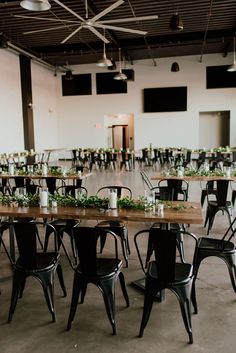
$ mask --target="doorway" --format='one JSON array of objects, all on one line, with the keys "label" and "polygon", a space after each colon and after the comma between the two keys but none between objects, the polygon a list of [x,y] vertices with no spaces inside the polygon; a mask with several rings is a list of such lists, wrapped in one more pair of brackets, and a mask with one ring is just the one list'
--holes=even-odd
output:
[{"label": "doorway", "polygon": [[130,114],[122,114],[108,115],[104,116],[104,123],[106,143],[106,147],[113,148],[117,150],[124,149],[134,149],[134,117],[132,113]]},{"label": "doorway", "polygon": [[204,148],[209,149],[217,147],[224,147],[230,145],[230,111],[213,111],[209,112],[199,112],[199,148]]},{"label": "doorway", "polygon": [[129,141],[128,143],[129,136],[129,132],[128,125],[114,125],[110,128],[112,128],[112,138],[113,144],[112,148],[116,149],[117,150],[121,149],[125,149],[129,148]]}]

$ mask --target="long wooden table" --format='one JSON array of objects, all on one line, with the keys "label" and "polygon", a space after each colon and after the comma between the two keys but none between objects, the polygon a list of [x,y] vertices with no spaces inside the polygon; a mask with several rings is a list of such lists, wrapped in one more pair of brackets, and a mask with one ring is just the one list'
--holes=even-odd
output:
[{"label": "long wooden table", "polygon": [[[11,220],[17,217],[26,218],[40,218],[45,219],[50,218],[59,219],[98,220],[96,221],[105,220],[110,220],[128,222],[145,222],[166,224],[170,223],[191,224],[202,224],[203,220],[201,207],[199,203],[179,201],[181,202],[173,202],[173,207],[180,204],[185,206],[186,208],[179,210],[165,207],[162,215],[154,214],[151,212],[146,212],[142,210],[124,209],[104,210],[93,208],[62,207],[52,208],[54,207],[23,207],[0,205],[0,216]],[[10,231],[10,252],[14,258],[14,235]]]},{"label": "long wooden table", "polygon": [[177,180],[196,181],[206,181],[217,180],[232,181],[236,181],[236,176],[232,176],[234,175],[228,177],[224,176],[207,176],[201,175],[203,176],[191,175],[193,176],[188,175],[184,175],[180,177],[178,176],[168,175],[164,175],[160,173],[158,173],[156,174],[149,179],[154,180],[158,180],[156,181],[163,180]]},{"label": "long wooden table", "polygon": [[[157,213],[150,212],[146,212],[142,210],[124,209],[106,210],[100,210],[93,208],[60,207],[52,208],[28,207],[20,207],[0,205],[0,217],[7,217],[11,220],[15,217],[49,218],[72,219],[103,220],[114,220],[128,222],[140,222],[138,223],[146,222],[166,224],[170,223],[193,224],[202,224],[203,220],[201,207],[199,203],[187,202],[179,201],[181,202],[173,202],[172,205],[174,207],[180,204],[185,206],[185,208],[180,210],[172,208],[164,207],[164,211],[162,215],[158,215]],[[14,235],[10,233],[10,251],[14,259]],[[132,282],[133,286],[143,289],[144,278]],[[160,301],[164,299],[164,291],[156,297]]]},{"label": "long wooden table", "polygon": [[[92,208],[61,207],[52,208],[30,207],[20,207],[0,205],[0,217],[8,217],[12,218],[17,217],[42,218],[78,219],[97,220],[118,220],[126,222],[146,222],[169,223],[196,224],[202,224],[203,221],[201,207],[199,203],[178,201],[172,203],[172,208],[165,207],[164,210],[163,215],[158,215],[157,213],[147,212],[140,210],[127,209],[103,210]],[[180,204],[185,206],[185,208],[180,210],[174,209],[175,206]]]},{"label": "long wooden table", "polygon": [[90,172],[88,173],[81,173],[80,175],[76,174],[69,174],[61,175],[63,174],[57,175],[48,173],[47,175],[39,174],[16,174],[12,175],[3,173],[1,174],[0,175],[0,179],[6,179],[23,178],[28,179],[39,180],[49,178],[57,179],[62,180],[82,180],[92,175],[94,173]]}]

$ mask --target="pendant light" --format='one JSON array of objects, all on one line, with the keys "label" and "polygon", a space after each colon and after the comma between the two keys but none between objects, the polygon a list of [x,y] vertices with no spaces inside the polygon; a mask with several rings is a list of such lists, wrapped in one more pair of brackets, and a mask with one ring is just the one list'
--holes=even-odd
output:
[{"label": "pendant light", "polygon": [[45,11],[50,9],[51,7],[50,2],[49,4],[48,0],[24,0],[20,2],[20,6],[25,9],[31,11]]},{"label": "pendant light", "polygon": [[171,72],[178,72],[180,70],[179,65],[177,62],[173,62],[171,68]]},{"label": "pendant light", "polygon": [[179,14],[178,13],[174,13],[176,14],[173,14],[170,20],[170,22],[169,27],[171,31],[179,31],[183,30],[183,23],[181,18]]},{"label": "pendant light", "polygon": [[[105,42],[103,42],[103,55],[102,59],[101,59],[97,62],[97,66],[102,67],[106,67],[113,66],[113,64],[110,59],[107,58],[106,53],[105,46]],[[105,29],[104,31],[104,38],[105,36]]]},{"label": "pendant light", "polygon": [[67,70],[69,71],[66,71],[65,76],[65,80],[69,81],[73,80],[73,75],[71,70]]},{"label": "pendant light", "polygon": [[172,31],[179,31],[183,30],[183,23],[181,17],[178,12],[179,8],[179,6],[180,0],[177,3],[177,7],[175,12],[171,17],[169,25],[169,29]]},{"label": "pendant light", "polygon": [[234,55],[234,59],[233,64],[226,70],[229,72],[235,72],[236,70],[236,65],[235,50],[235,38],[234,36],[233,45]]},{"label": "pendant light", "polygon": [[115,80],[120,80],[125,81],[127,80],[127,76],[123,73],[122,72],[121,54],[121,48],[119,48],[119,71],[114,77]]}]

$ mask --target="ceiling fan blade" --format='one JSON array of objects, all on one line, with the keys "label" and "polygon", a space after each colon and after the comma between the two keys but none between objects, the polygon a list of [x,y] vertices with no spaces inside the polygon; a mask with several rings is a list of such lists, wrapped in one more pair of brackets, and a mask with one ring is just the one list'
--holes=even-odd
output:
[{"label": "ceiling fan blade", "polygon": [[92,26],[87,25],[83,26],[88,29],[92,32],[105,43],[108,44],[109,42],[109,40],[98,31]]},{"label": "ceiling fan blade", "polygon": [[93,26],[98,28],[109,29],[113,30],[118,31],[129,33],[132,33],[141,35],[145,35],[149,32],[146,31],[143,31],[137,30],[121,27],[106,25],[94,23]]},{"label": "ceiling fan blade", "polygon": [[46,18],[39,17],[35,16],[31,16],[17,15],[13,15],[13,17],[29,19],[33,19],[47,21],[58,22],[73,23],[78,24],[78,21],[66,20],[62,19]]},{"label": "ceiling fan blade", "polygon": [[66,25],[66,26],[65,28],[65,24],[64,26],[59,26],[51,28],[36,30],[24,32],[22,33],[25,35],[36,33],[51,31],[59,29],[67,28],[68,27],[74,26],[78,26],[78,24],[74,24],[70,25]]},{"label": "ceiling fan blade", "polygon": [[83,26],[82,25],[80,26],[75,30],[60,43],[63,44],[66,42],[79,31],[81,30]]},{"label": "ceiling fan blade", "polygon": [[113,4],[98,14],[93,17],[90,21],[90,22],[94,22],[98,20],[98,19],[102,17],[117,7],[124,3],[124,0],[119,0],[117,1]]},{"label": "ceiling fan blade", "polygon": [[102,24],[113,23],[118,23],[131,22],[135,22],[149,20],[153,20],[158,19],[158,15],[152,15],[150,16],[144,16],[128,18],[119,19],[109,20],[103,20],[96,23]]},{"label": "ceiling fan blade", "polygon": [[83,22],[85,22],[85,20],[75,12],[65,5],[59,1],[57,0],[52,0],[69,12],[79,19]]}]

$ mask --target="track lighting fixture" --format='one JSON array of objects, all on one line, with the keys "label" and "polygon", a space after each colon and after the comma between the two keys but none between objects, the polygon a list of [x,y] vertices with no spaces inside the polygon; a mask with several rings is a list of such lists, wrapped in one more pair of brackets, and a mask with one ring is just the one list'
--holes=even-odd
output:
[{"label": "track lighting fixture", "polygon": [[[102,59],[101,59],[97,62],[97,66],[102,67],[106,67],[113,66],[113,64],[111,60],[107,58],[106,53],[105,42],[103,42],[103,55]],[[104,38],[105,36],[105,29],[104,31]]]},{"label": "track lighting fixture", "polygon": [[177,62],[173,62],[171,68],[171,72],[178,72],[180,70],[179,65]]},{"label": "track lighting fixture", "polygon": [[72,72],[73,71],[69,70],[67,72],[66,70],[65,76],[65,80],[69,81],[73,80],[73,77]]},{"label": "track lighting fixture", "polygon": [[171,31],[179,31],[183,30],[183,23],[181,18],[179,14],[178,13],[174,13],[176,14],[173,14],[170,20],[170,22],[169,27]]},{"label": "track lighting fixture", "polygon": [[123,73],[122,74],[122,69],[121,54],[121,48],[119,48],[119,71],[114,77],[115,80],[120,80],[125,81],[127,80],[127,76]]},{"label": "track lighting fixture", "polygon": [[24,0],[20,2],[20,6],[25,9],[31,11],[45,11],[50,9],[51,7],[51,6],[48,0]]}]

